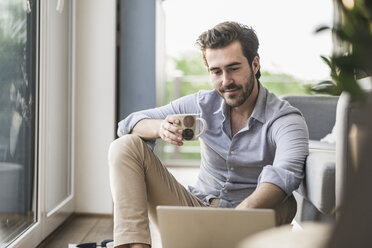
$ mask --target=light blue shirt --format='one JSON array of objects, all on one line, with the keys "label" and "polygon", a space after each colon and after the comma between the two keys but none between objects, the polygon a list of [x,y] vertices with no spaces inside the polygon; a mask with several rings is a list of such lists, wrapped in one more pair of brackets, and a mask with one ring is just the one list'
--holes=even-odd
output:
[{"label": "light blue shirt", "polygon": [[[304,163],[308,152],[308,130],[304,119],[300,112],[285,101],[279,99],[260,84],[258,96],[254,110],[248,121],[248,125],[233,136],[231,135],[230,114],[230,109],[216,91],[203,91],[177,99],[169,104],[161,107],[133,113],[119,123],[118,136],[130,133],[137,122],[145,118],[164,119],[167,115],[174,114],[197,113],[208,122],[208,130],[200,137],[201,151],[201,163],[199,176],[195,186],[189,186],[189,191],[208,205],[211,198],[220,198],[220,207],[235,207],[255,190],[258,184],[265,182],[274,184],[282,189],[288,196],[292,194],[292,191],[298,188],[303,178]],[[154,150],[155,140],[150,140],[147,144]]]}]

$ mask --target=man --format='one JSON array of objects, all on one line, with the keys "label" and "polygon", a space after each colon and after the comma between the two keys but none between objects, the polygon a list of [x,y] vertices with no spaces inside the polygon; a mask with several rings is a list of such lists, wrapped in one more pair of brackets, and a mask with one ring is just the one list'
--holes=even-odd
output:
[{"label": "man", "polygon": [[[254,30],[246,26],[232,22],[224,22],[201,34],[197,42],[201,49],[205,63],[210,73],[212,83],[215,89],[211,91],[203,91],[180,98],[163,107],[133,113],[119,123],[118,133],[120,138],[113,142],[110,148],[109,157],[111,186],[114,203],[114,243],[116,247],[151,247],[148,213],[156,224],[156,205],[196,206],[240,208],[272,208],[276,210],[278,224],[290,223],[296,213],[296,203],[291,192],[298,187],[303,177],[303,165],[308,152],[308,133],[306,124],[300,112],[285,102],[280,100],[259,83],[260,71],[260,60],[257,52],[259,43]],[[178,146],[183,145],[182,130],[176,125],[180,122],[171,114],[198,113],[208,122],[208,129],[200,138],[202,157],[199,176],[196,185],[188,190],[178,183],[152,152],[157,138]]]}]

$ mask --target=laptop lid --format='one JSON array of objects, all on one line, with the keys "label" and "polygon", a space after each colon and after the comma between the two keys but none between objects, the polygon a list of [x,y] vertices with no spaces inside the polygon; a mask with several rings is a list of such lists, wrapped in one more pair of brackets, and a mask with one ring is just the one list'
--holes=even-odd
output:
[{"label": "laptop lid", "polygon": [[163,206],[157,206],[158,225],[163,245],[163,248],[229,248],[235,247],[242,240],[248,236],[255,233],[275,226],[275,214],[274,210],[268,209],[249,209],[241,210],[222,208],[196,207],[185,207]]}]

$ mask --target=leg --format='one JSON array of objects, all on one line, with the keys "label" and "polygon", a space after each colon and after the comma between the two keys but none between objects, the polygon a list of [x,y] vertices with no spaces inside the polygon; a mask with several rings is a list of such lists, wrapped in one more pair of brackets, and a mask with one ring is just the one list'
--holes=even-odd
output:
[{"label": "leg", "polygon": [[135,135],[126,135],[112,142],[109,152],[110,179],[110,183],[114,204],[114,246],[129,244],[151,244],[149,226],[148,211],[156,224],[156,205],[163,205],[188,206],[205,206],[202,202],[190,193],[180,184],[176,180],[161,163],[155,155],[139,137]]},{"label": "leg", "polygon": [[282,203],[276,208],[275,207],[276,219],[276,223],[279,227],[279,225],[290,224],[295,216],[296,215],[297,207],[297,203],[293,195],[291,195],[286,201]]}]

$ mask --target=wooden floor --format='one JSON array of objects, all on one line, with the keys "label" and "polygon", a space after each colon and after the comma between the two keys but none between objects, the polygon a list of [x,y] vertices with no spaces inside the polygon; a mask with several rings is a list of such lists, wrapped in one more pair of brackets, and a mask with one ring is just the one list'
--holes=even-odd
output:
[{"label": "wooden floor", "polygon": [[69,244],[75,244],[91,242],[97,242],[99,245],[103,239],[112,239],[113,235],[113,221],[112,216],[88,215],[78,214],[74,214],[60,227],[38,246],[38,248],[67,248]]},{"label": "wooden floor", "polygon": [[[112,239],[113,235],[113,223],[112,216],[90,215],[74,214],[60,227],[37,247],[42,248],[48,247],[55,248],[67,248],[69,244],[77,244],[87,242],[95,242],[99,243],[105,239]],[[34,217],[32,213],[25,215],[18,215],[0,214],[0,240],[6,243],[5,241],[9,241],[22,230],[34,222]],[[194,185],[198,174],[198,168],[170,168],[170,170],[177,179],[180,182],[185,186],[190,185]],[[153,248],[161,248],[161,241],[159,233],[154,226],[150,224],[151,233],[153,242],[152,245]]]}]

